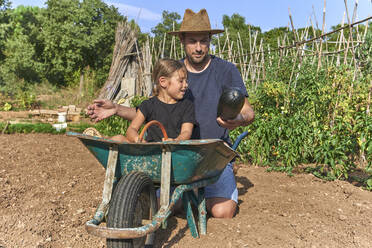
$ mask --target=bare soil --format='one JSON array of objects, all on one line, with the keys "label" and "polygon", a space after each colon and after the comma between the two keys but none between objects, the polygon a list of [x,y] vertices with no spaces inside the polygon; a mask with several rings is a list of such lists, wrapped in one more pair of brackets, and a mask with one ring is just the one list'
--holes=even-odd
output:
[{"label": "bare soil", "polygon": [[[192,238],[185,219],[181,217],[170,217],[167,230],[157,230],[156,247],[329,247],[372,247],[372,193],[344,181],[327,182],[308,174],[300,174],[290,177],[282,173],[266,172],[265,168],[243,165],[238,171],[236,176],[239,192],[239,210],[235,218],[229,220],[208,218],[208,234],[198,239]],[[105,240],[87,234],[84,228],[84,223],[91,219],[101,199],[102,188],[104,179],[104,169],[82,144],[77,139],[61,135],[35,134],[0,135],[0,247],[105,247]]]}]

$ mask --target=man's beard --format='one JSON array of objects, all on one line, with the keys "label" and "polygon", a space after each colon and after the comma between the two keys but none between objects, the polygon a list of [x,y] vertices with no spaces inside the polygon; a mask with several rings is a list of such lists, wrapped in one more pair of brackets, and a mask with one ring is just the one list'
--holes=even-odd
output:
[{"label": "man's beard", "polygon": [[198,59],[194,59],[192,56],[191,54],[191,56],[187,55],[188,60],[193,64],[199,66],[197,65],[202,65],[207,62],[208,58],[208,54],[204,54],[203,57],[202,57]]}]

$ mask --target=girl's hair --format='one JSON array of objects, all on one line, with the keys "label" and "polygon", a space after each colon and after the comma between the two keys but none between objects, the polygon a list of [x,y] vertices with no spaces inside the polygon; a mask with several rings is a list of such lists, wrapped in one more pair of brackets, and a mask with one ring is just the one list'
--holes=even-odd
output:
[{"label": "girl's hair", "polygon": [[160,90],[159,82],[159,78],[162,77],[171,77],[174,72],[180,70],[180,69],[187,73],[187,71],[185,65],[181,62],[177,60],[166,58],[162,59],[159,59],[157,63],[155,65],[153,69],[152,75],[152,79],[154,83],[153,91],[153,95],[156,96],[159,94],[159,88]]}]

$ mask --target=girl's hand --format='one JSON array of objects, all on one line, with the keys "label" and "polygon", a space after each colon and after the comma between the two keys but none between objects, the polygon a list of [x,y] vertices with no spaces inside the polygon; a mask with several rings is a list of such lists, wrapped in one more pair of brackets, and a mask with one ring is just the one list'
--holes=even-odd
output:
[{"label": "girl's hand", "polygon": [[162,138],[162,141],[173,141],[176,140],[172,138],[164,139],[166,138]]}]

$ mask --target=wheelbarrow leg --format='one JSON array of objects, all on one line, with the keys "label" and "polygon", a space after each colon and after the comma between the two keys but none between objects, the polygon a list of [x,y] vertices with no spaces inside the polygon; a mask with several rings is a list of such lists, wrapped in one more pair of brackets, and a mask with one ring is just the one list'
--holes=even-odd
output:
[{"label": "wheelbarrow leg", "polygon": [[[170,147],[164,146],[162,152],[162,157],[161,178],[160,199],[160,208],[166,210],[164,209],[168,209],[170,199],[171,169],[171,152],[169,148]],[[162,224],[162,228],[165,229],[167,225],[166,219],[165,218]]]},{"label": "wheelbarrow leg", "polygon": [[[196,192],[193,190],[185,192],[188,196],[190,202],[190,200],[198,209],[198,225],[199,231],[201,235],[206,235],[206,217],[207,213],[206,208],[206,203],[204,191],[204,187],[198,187]],[[197,197],[195,194],[197,191]]]},{"label": "wheelbarrow leg", "polygon": [[98,208],[97,209],[93,219],[95,223],[93,224],[99,224],[103,219],[108,209],[112,193],[114,179],[115,171],[117,163],[118,155],[118,146],[113,144],[110,148],[108,159],[104,184],[102,197],[102,201]]},{"label": "wheelbarrow leg", "polygon": [[206,217],[207,213],[206,208],[206,201],[204,191],[204,187],[202,187],[198,189],[198,205],[199,223],[199,230],[201,235],[206,235],[207,231],[207,230],[206,223],[207,225]]},{"label": "wheelbarrow leg", "polygon": [[189,194],[193,194],[193,191],[187,191],[186,193],[185,191],[182,198],[184,207],[186,214],[188,225],[190,229],[191,233],[194,238],[199,238],[199,234],[198,233],[196,224],[191,205],[191,197],[193,197]]},{"label": "wheelbarrow leg", "polygon": [[[206,235],[206,217],[207,213],[206,208],[206,203],[204,191],[204,187],[198,187],[196,192],[193,190],[185,192],[188,196],[191,201],[198,209],[198,225],[199,231],[201,235]],[[197,197],[195,194],[197,191]]]}]

